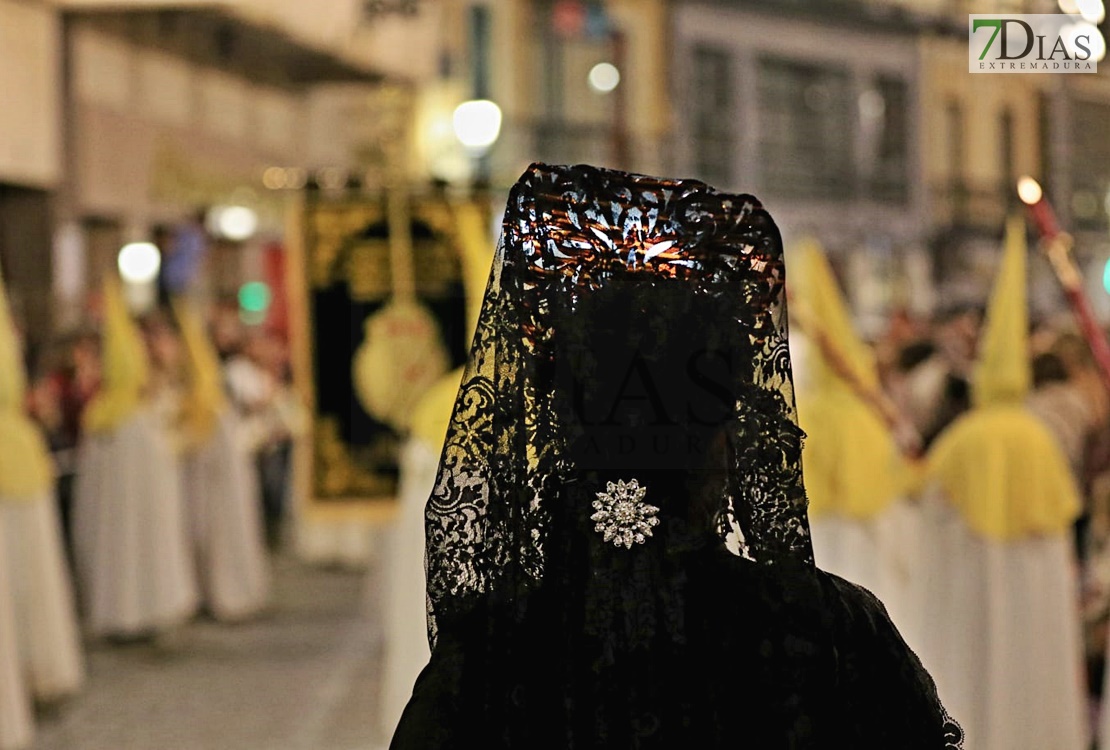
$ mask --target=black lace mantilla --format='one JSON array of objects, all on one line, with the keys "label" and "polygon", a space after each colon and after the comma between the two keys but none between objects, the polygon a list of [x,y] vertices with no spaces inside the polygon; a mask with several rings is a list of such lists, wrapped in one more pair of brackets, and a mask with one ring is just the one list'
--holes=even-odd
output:
[{"label": "black lace mantilla", "polygon": [[428,623],[433,652],[391,746],[397,750],[482,747],[524,750],[648,748],[959,748],[962,733],[943,711],[931,680],[872,595],[813,566],[801,468],[802,433],[797,424],[787,339],[782,246],[778,228],[754,196],[721,193],[698,181],[661,179],[594,168],[532,165],[510,196],[477,330],[426,511]]},{"label": "black lace mantilla", "polygon": [[509,578],[515,586],[542,579],[549,510],[545,505],[568,470],[550,383],[554,339],[575,310],[578,297],[604,286],[616,273],[636,273],[679,281],[699,293],[734,298],[736,332],[751,341],[750,374],[758,400],[739,403],[734,436],[736,468],[719,517],[722,536],[734,535],[733,550],[762,563],[788,558],[812,562],[800,465],[801,433],[797,426],[787,344],[781,241],[776,225],[754,196],[721,194],[701,182],[664,180],[587,167],[557,168],[533,165],[511,193],[473,347],[449,429],[435,488],[426,509],[430,635],[434,642],[436,610],[481,593]]}]

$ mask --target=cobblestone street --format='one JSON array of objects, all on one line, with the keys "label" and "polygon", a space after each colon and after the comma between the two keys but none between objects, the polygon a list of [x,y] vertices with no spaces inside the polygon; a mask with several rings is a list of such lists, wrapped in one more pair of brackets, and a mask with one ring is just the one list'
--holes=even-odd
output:
[{"label": "cobblestone street", "polygon": [[36,750],[374,750],[383,745],[375,735],[380,629],[371,604],[377,583],[365,574],[312,568],[286,557],[275,560],[275,597],[270,613],[256,621],[232,626],[199,619],[162,644],[90,645],[89,681],[83,694],[39,716]]}]

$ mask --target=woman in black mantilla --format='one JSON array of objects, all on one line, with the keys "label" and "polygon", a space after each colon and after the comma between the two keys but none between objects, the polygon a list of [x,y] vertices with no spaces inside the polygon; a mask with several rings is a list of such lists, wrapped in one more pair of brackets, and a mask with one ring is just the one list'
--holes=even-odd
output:
[{"label": "woman in black mantilla", "polygon": [[394,750],[457,748],[565,749],[574,748],[958,748],[962,733],[943,711],[931,679],[871,594],[813,566],[786,333],[781,238],[771,218],[752,196],[722,194],[699,182],[656,179],[593,168],[532,166],[512,190],[476,336],[426,512],[430,663],[421,675],[391,745]]}]

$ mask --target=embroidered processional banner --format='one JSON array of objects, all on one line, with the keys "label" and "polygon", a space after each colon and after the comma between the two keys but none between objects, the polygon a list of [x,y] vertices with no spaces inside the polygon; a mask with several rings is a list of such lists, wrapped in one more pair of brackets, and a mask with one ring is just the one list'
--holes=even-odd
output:
[{"label": "embroidered processional banner", "polygon": [[[303,259],[300,284],[305,287],[301,377],[313,403],[310,458],[306,458],[307,488],[314,509],[357,510],[391,505],[397,490],[399,449],[414,402],[435,380],[465,361],[466,324],[461,259],[452,206],[443,197],[404,197],[404,210],[399,212],[397,199],[336,199],[309,193],[302,208]],[[391,228],[408,227],[408,235],[400,243]]]}]

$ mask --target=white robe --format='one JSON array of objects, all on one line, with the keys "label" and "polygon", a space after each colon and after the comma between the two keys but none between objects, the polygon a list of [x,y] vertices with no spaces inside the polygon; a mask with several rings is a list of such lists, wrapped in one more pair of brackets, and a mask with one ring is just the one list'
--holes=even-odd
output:
[{"label": "white robe", "polygon": [[317,518],[300,506],[294,506],[294,529],[295,547],[298,558],[307,563],[323,566],[333,566],[353,570],[365,570],[376,557],[375,536],[367,523],[358,519]]},{"label": "white robe", "polygon": [[84,664],[69,572],[62,541],[62,531],[53,493],[47,490],[40,497],[14,500],[0,499],[0,517],[3,523],[21,656],[29,689],[36,699],[46,702],[68,697],[79,690],[84,680]]},{"label": "white robe", "polygon": [[113,431],[87,434],[79,452],[73,523],[74,547],[82,606],[90,636],[128,636],[147,635],[182,624],[195,613],[198,598],[181,494],[180,469],[166,433],[154,411],[143,408]]},{"label": "white robe", "polygon": [[918,510],[910,502],[898,500],[870,519],[855,519],[835,514],[822,514],[810,519],[811,536],[815,561],[820,568],[866,588],[884,604],[892,620],[911,648],[916,648],[921,614],[917,606],[920,598],[912,588],[912,568],[916,561],[916,548],[920,523]]},{"label": "white robe", "polygon": [[[29,694],[23,679],[18,643],[17,627],[14,615],[15,607],[11,588],[6,551],[6,533],[0,533],[0,750],[22,750],[30,746],[33,736],[33,727]],[[4,519],[0,517],[0,526],[4,525]]]},{"label": "white robe", "polygon": [[1003,542],[986,538],[971,531],[935,486],[923,497],[920,571],[923,615],[920,657],[936,681],[942,703],[965,730],[968,750],[1087,750],[1089,733],[1077,575],[1070,532]]},{"label": "white robe", "polygon": [[265,548],[261,504],[254,464],[238,432],[238,417],[229,409],[225,409],[219,418],[215,430],[206,442],[183,456],[181,461],[184,502],[188,513],[192,546],[203,604],[214,617],[221,620],[238,620],[255,614],[267,604],[270,588],[269,562]]},{"label": "white robe", "polygon": [[380,716],[380,731],[384,737],[391,737],[412,692],[416,678],[430,660],[430,650],[427,637],[427,611],[424,557],[425,546],[424,509],[434,485],[439,459],[439,451],[418,438],[411,438],[403,445],[400,457],[399,516],[388,540],[385,558],[385,608],[382,619],[385,636]]}]

